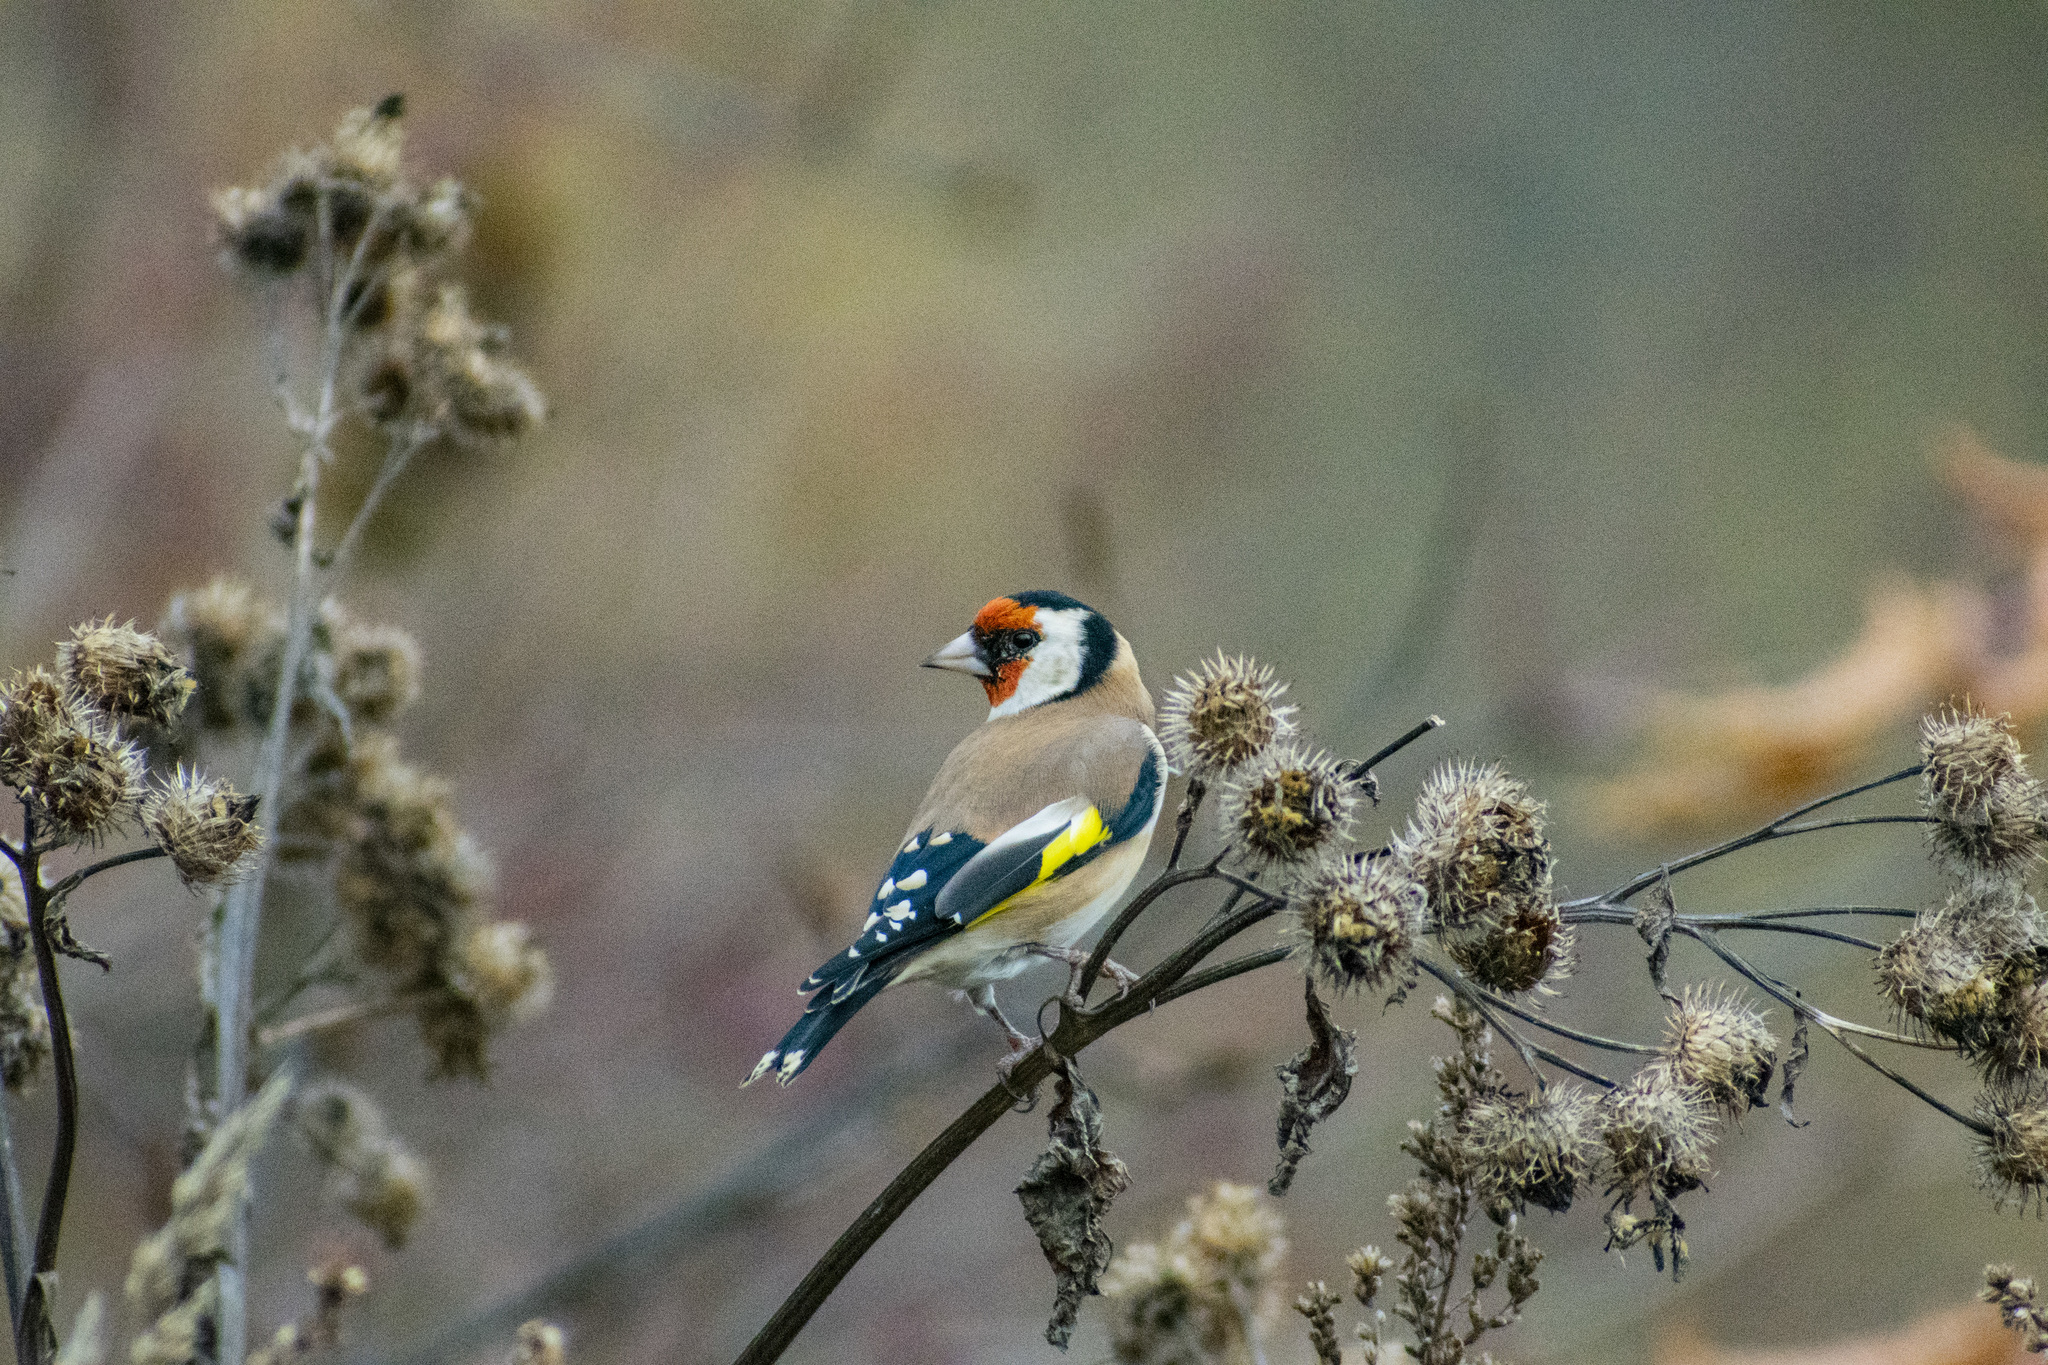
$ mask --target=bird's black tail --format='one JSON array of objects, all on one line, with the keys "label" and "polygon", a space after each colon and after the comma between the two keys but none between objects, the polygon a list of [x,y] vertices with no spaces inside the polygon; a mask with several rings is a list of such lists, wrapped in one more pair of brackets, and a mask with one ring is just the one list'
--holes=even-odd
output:
[{"label": "bird's black tail", "polygon": [[849,991],[844,983],[836,990],[829,988],[819,991],[806,1006],[804,1014],[773,1049],[767,1052],[742,1084],[749,1085],[772,1072],[780,1084],[787,1085],[798,1076],[853,1015],[891,982],[894,971],[871,973],[856,980]]}]

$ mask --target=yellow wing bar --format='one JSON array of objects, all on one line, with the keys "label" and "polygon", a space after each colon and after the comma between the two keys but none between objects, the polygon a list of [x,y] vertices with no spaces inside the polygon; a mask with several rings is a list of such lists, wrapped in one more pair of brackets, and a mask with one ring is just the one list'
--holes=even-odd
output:
[{"label": "yellow wing bar", "polygon": [[1097,809],[1092,805],[1076,816],[1041,850],[1037,875],[1029,884],[1004,899],[972,921],[967,927],[971,928],[1010,908],[1021,898],[1039,886],[1055,878],[1066,865],[1110,839],[1111,834]]}]

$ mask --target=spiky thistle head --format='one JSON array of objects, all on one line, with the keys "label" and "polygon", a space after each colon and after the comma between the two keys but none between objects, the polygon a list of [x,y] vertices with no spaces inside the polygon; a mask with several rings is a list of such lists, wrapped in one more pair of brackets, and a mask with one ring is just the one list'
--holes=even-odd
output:
[{"label": "spiky thistle head", "polygon": [[1712,1101],[1703,1089],[1680,1078],[1660,1060],[1642,1068],[1602,1099],[1600,1121],[1610,1182],[1615,1189],[1636,1192],[1656,1191],[1668,1196],[1699,1187],[1707,1176],[1712,1139]]},{"label": "spiky thistle head", "polygon": [[2030,966],[2039,935],[2038,918],[2032,899],[2007,884],[1977,880],[1956,887],[1939,907],[1923,913],[1877,955],[1876,968],[1879,989],[1902,1019],[1969,1050],[1987,1045],[1997,1031],[2013,981],[2015,964]]},{"label": "spiky thistle head", "polygon": [[1427,892],[1434,925],[1452,933],[1491,930],[1510,923],[1528,906],[1549,904],[1552,898],[1552,859],[1543,824],[1543,807],[1521,782],[1508,776],[1499,765],[1458,762],[1441,767],[1425,782],[1407,829],[1397,842],[1396,852]]},{"label": "spiky thistle head", "polygon": [[2009,879],[2023,874],[2048,845],[2048,805],[2038,781],[2031,777],[2008,716],[1990,716],[1967,704],[1925,717],[1922,724],[1923,807],[1933,821],[1928,832],[1936,859],[1955,874]]},{"label": "spiky thistle head", "polygon": [[1300,937],[1305,942],[1308,970],[1332,988],[1377,990],[1398,984],[1412,972],[1413,951],[1423,930],[1424,892],[1394,859],[1339,857],[1326,860],[1294,886],[1289,895]]},{"label": "spiky thistle head", "polygon": [[1229,657],[1220,652],[1177,680],[1160,708],[1158,731],[1172,761],[1192,779],[1208,783],[1223,778],[1296,730],[1296,706],[1278,704],[1289,685],[1275,680],[1273,669],[1245,656]]},{"label": "spiky thistle head", "polygon": [[1765,1023],[1764,1016],[1737,992],[1716,987],[1689,985],[1668,1016],[1661,1055],[1678,1078],[1703,1090],[1715,1106],[1733,1118],[1764,1102],[1776,1064],[1778,1042]]},{"label": "spiky thistle head", "polygon": [[1351,836],[1357,803],[1364,786],[1345,764],[1321,751],[1311,752],[1292,741],[1274,744],[1242,767],[1225,786],[1220,806],[1224,833],[1241,855],[1255,867],[1283,866],[1299,870]]},{"label": "spiky thistle head", "polygon": [[1598,1100],[1580,1087],[1558,1083],[1533,1098],[1496,1093],[1471,1107],[1460,1140],[1466,1160],[1482,1192],[1490,1198],[1505,1198],[1519,1207],[1533,1205],[1561,1213],[1570,1207],[1579,1183],[1588,1176],[1600,1147],[1597,1125]]},{"label": "spiky thistle head", "polygon": [[2048,1208],[2048,1101],[2038,1089],[1990,1091],[1980,1097],[1975,1115],[1990,1131],[1977,1139],[1979,1185],[1989,1193],[1997,1209]]},{"label": "spiky thistle head", "polygon": [[246,869],[248,859],[262,846],[262,832],[256,821],[258,798],[240,794],[230,785],[208,779],[181,766],[147,795],[142,808],[142,823],[149,836],[170,858],[187,887],[229,881]]},{"label": "spiky thistle head", "polygon": [[121,737],[111,720],[69,695],[57,678],[45,669],[36,668],[15,674],[0,690],[0,780],[17,789],[29,802],[48,835],[63,843],[94,843],[131,815],[142,793],[143,758],[138,748]]},{"label": "spiky thistle head", "polygon": [[137,630],[133,622],[117,626],[111,618],[74,627],[71,639],[58,647],[59,667],[73,694],[89,706],[115,718],[165,725],[183,710],[196,685],[165,644],[153,635]]}]

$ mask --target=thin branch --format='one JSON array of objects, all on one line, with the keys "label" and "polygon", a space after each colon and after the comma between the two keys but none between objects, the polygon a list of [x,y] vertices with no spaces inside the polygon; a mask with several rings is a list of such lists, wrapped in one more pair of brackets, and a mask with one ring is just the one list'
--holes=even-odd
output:
[{"label": "thin branch", "polygon": [[1988,1126],[1954,1109],[1902,1074],[1878,1060],[1851,1039],[1840,1021],[1791,995],[1776,982],[1721,945],[1713,932],[1682,925],[1674,927],[1707,947],[1731,967],[1777,999],[1797,1016],[1807,1017],[1820,1026],[1843,1047],[1866,1064],[1943,1114],[1981,1136],[1991,1136]]},{"label": "thin branch", "polygon": [[0,1278],[4,1278],[10,1324],[17,1324],[21,1319],[23,1288],[24,1196],[14,1155],[11,1116],[4,1091],[0,1091]]},{"label": "thin branch", "polygon": [[1533,1025],[1557,1036],[1609,1051],[1642,1055],[1656,1054],[1660,1049],[1652,1045],[1625,1042],[1578,1030],[1559,1024],[1493,993],[1476,986],[1493,1006],[1507,1011]]},{"label": "thin branch", "polygon": [[404,1009],[408,1002],[402,999],[349,1002],[278,1023],[258,1030],[255,1041],[260,1049],[268,1050],[288,1041],[314,1032],[355,1022],[383,1017]]},{"label": "thin branch", "polygon": [[393,441],[375,481],[340,539],[326,560],[329,577],[338,579],[344,573],[374,513],[389,490],[409,465],[410,460],[428,443],[422,429],[415,428],[403,441]]},{"label": "thin branch", "polygon": [[50,888],[49,901],[51,910],[59,909],[70,893],[90,877],[113,868],[137,862],[168,856],[162,848],[152,846],[132,850],[112,856],[73,872]]},{"label": "thin branch", "polygon": [[1207,784],[1199,779],[1191,778],[1186,787],[1182,801],[1175,818],[1176,834],[1166,866],[1168,871],[1177,870],[1197,812],[1207,793]]},{"label": "thin branch", "polygon": [[1604,901],[1624,902],[1675,872],[1698,866],[1751,846],[1789,835],[1854,824],[1905,822],[1926,822],[1927,816],[1854,817],[1841,821],[1819,821],[1797,826],[1790,823],[1825,806],[1922,774],[1924,766],[1916,764],[1875,780],[1811,801],[1790,811],[1754,831],[1643,873],[1603,896],[1590,897],[1572,904],[1592,904]]},{"label": "thin branch", "polygon": [[1116,944],[1132,924],[1165,892],[1179,886],[1208,879],[1215,875],[1213,868],[1206,867],[1165,871],[1127,904],[1097,942],[1082,972],[1077,988],[1084,1000]]},{"label": "thin branch", "polygon": [[1459,973],[1419,956],[1415,958],[1417,964],[1464,999],[1497,1035],[1509,1042],[1534,1080],[1539,1094],[1547,1088],[1548,1082],[1536,1064],[1537,1059],[1532,1045],[1511,1029],[1504,1025],[1492,1011],[1482,993]]},{"label": "thin branch", "polygon": [[20,869],[26,853],[23,848],[17,848],[11,841],[0,836],[0,850]]},{"label": "thin branch", "polygon": [[[1700,928],[1753,930],[1812,937],[1843,943],[1874,953],[1881,951],[1881,945],[1863,938],[1825,929],[1789,922],[1764,915],[1681,915],[1674,916],[1673,925],[1685,924]],[[1598,906],[1564,911],[1562,918],[1566,924],[1635,924],[1634,910]]]},{"label": "thin branch", "polygon": [[1282,946],[1255,952],[1191,974],[1158,996],[1155,1003],[1163,1004],[1243,974],[1285,961],[1292,955],[1293,949]]},{"label": "thin branch", "polygon": [[55,1348],[46,1286],[56,1267],[60,1235],[75,1154],[77,1134],[78,1090],[75,1060],[57,965],[51,911],[51,889],[42,885],[35,847],[34,808],[24,799],[23,847],[31,850],[22,869],[23,892],[29,919],[29,940],[35,956],[42,997],[49,1026],[57,1102],[56,1127],[48,1176],[42,1200],[29,1273],[23,1285],[21,1310],[14,1323],[16,1356],[21,1365],[43,1365]]},{"label": "thin branch", "polygon": [[1430,715],[1399,737],[1385,746],[1363,761],[1350,765],[1350,774],[1355,777],[1362,777],[1386,760],[1437,728],[1443,727],[1445,723],[1440,716]]}]

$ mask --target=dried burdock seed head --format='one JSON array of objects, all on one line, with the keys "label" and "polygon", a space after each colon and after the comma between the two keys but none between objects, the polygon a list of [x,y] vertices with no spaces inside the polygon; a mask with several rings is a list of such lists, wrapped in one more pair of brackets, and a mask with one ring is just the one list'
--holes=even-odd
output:
[{"label": "dried burdock seed head", "polygon": [[1461,1139],[1466,1162],[1484,1196],[1508,1199],[1518,1207],[1533,1205],[1561,1213],[1570,1207],[1580,1182],[1587,1178],[1600,1147],[1597,1135],[1598,1100],[1579,1087],[1563,1084],[1550,1086],[1541,1096],[1525,1098],[1499,1093],[1472,1106]]},{"label": "dried burdock seed head", "polygon": [[34,803],[39,819],[50,836],[63,843],[94,843],[131,817],[143,793],[144,757],[135,745],[122,739],[111,722],[82,708],[72,708],[73,728],[32,723],[29,743],[17,753],[0,734],[0,752],[10,756],[1,763],[12,775],[6,779]]},{"label": "dried burdock seed head", "polygon": [[2048,1062],[2048,984],[2030,971],[2009,974],[1998,1009],[1978,1045],[1964,1050],[1982,1068],[1987,1084],[1997,1089],[2026,1086]]},{"label": "dried burdock seed head", "polygon": [[498,921],[477,926],[464,940],[456,976],[459,986],[476,1004],[487,1026],[494,1029],[530,1020],[546,1010],[553,998],[554,978],[552,965],[543,948],[532,942],[529,927],[518,921]]},{"label": "dried burdock seed head", "polygon": [[1967,707],[1927,717],[1922,726],[1923,806],[1934,821],[1928,832],[1937,860],[1957,875],[2014,878],[2024,873],[2048,844],[2048,804],[2039,783],[2030,775],[2007,716],[1991,717]]},{"label": "dried burdock seed head", "polygon": [[1778,1041],[1766,1026],[1763,1015],[1733,990],[1696,985],[1687,987],[1669,1015],[1661,1055],[1678,1078],[1704,1091],[1713,1104],[1733,1118],[1764,1102],[1775,1069]]},{"label": "dried burdock seed head", "polygon": [[118,626],[111,621],[87,622],[74,628],[71,640],[59,646],[59,666],[74,695],[90,706],[116,718],[164,725],[182,712],[196,684],[166,646],[154,636],[135,629],[133,622]]},{"label": "dried burdock seed head", "polygon": [[264,686],[254,675],[258,661],[281,649],[284,633],[284,616],[246,584],[221,578],[203,589],[181,593],[172,599],[158,631],[175,649],[197,682],[197,712],[201,725],[221,729],[252,720],[251,693],[274,688],[274,677]]},{"label": "dried burdock seed head", "polygon": [[1101,1291],[1111,1306],[1109,1328],[1113,1358],[1125,1365],[1174,1365],[1218,1359],[1225,1342],[1210,1306],[1197,1291],[1189,1258],[1147,1241],[1120,1248],[1102,1280]]},{"label": "dried burdock seed head", "polygon": [[1989,1127],[1990,1133],[1977,1139],[1979,1186],[1988,1192],[1998,1210],[2048,1208],[2048,1102],[2038,1090],[1988,1092],[1979,1099],[1975,1116]]},{"label": "dried burdock seed head", "polygon": [[1704,1090],[1680,1079],[1660,1060],[1641,1069],[1602,1099],[1599,1117],[1611,1186],[1632,1192],[1656,1191],[1668,1196],[1699,1187],[1708,1173],[1712,1134],[1712,1104]]},{"label": "dried burdock seed head", "polygon": [[1524,897],[1508,905],[1505,919],[1496,926],[1444,936],[1448,954],[1470,978],[1489,989],[1509,993],[1524,992],[1562,980],[1572,969],[1575,941],[1573,931],[1563,923],[1561,912],[1544,887],[1545,895]]},{"label": "dried burdock seed head", "polygon": [[1225,776],[1295,731],[1295,707],[1278,704],[1288,685],[1275,680],[1272,668],[1245,657],[1227,657],[1220,651],[1190,674],[1177,679],[1160,708],[1159,733],[1173,762],[1193,779],[1209,783]]},{"label": "dried burdock seed head", "polygon": [[84,722],[83,715],[58,678],[46,669],[38,667],[15,673],[0,689],[0,780],[19,790],[26,790],[36,783],[45,756],[64,736],[78,729]]},{"label": "dried burdock seed head", "polygon": [[1220,815],[1226,835],[1246,860],[1255,866],[1303,866],[1350,837],[1356,805],[1363,787],[1346,766],[1323,752],[1311,753],[1292,742],[1273,745],[1242,768],[1224,789]]},{"label": "dried burdock seed head", "polygon": [[1490,930],[1509,924],[1526,905],[1549,905],[1552,897],[1551,852],[1543,831],[1543,807],[1521,782],[1507,776],[1499,766],[1460,763],[1443,766],[1424,785],[1408,828],[1397,843],[1397,853],[1428,893],[1431,914],[1438,926],[1453,933]]},{"label": "dried burdock seed head", "polygon": [[2021,1277],[2016,1268],[2008,1265],[1986,1265],[1984,1273],[1985,1284],[1977,1297],[1982,1301],[1996,1305],[2005,1327],[2020,1334],[2027,1350],[2032,1353],[2048,1353],[2048,1312],[2038,1303],[2036,1283],[2031,1277]]},{"label": "dried burdock seed head", "polygon": [[354,1217],[375,1232],[394,1250],[403,1247],[428,1202],[428,1180],[425,1165],[388,1127],[377,1105],[361,1090],[336,1080],[310,1085],[295,1102],[295,1118],[300,1133],[327,1171],[329,1194]]},{"label": "dried burdock seed head", "polygon": [[540,1319],[534,1319],[520,1325],[512,1365],[566,1365],[566,1337],[561,1327]]},{"label": "dried burdock seed head", "polygon": [[258,798],[241,794],[225,783],[213,782],[182,766],[151,793],[142,806],[142,823],[151,840],[168,855],[187,886],[227,882],[245,870],[252,855],[262,846],[262,833],[256,821]]},{"label": "dried burdock seed head", "polygon": [[1880,952],[1875,963],[1880,990],[1902,1018],[1967,1049],[1985,1046],[1997,1031],[2016,970],[2030,970],[2039,933],[2038,915],[2031,898],[2006,884],[1977,880],[1955,889],[1941,907],[1925,913]]},{"label": "dried burdock seed head", "polygon": [[1424,892],[1395,860],[1384,858],[1356,861],[1345,856],[1326,860],[1289,892],[1299,931],[1307,946],[1307,965],[1312,974],[1336,990],[1359,988],[1376,990],[1400,984],[1411,973],[1415,943],[1423,930]]},{"label": "dried burdock seed head", "polygon": [[421,662],[419,646],[411,634],[400,628],[353,621],[336,608],[329,623],[333,654],[333,687],[336,695],[354,719],[382,724],[412,705],[419,698]]}]

